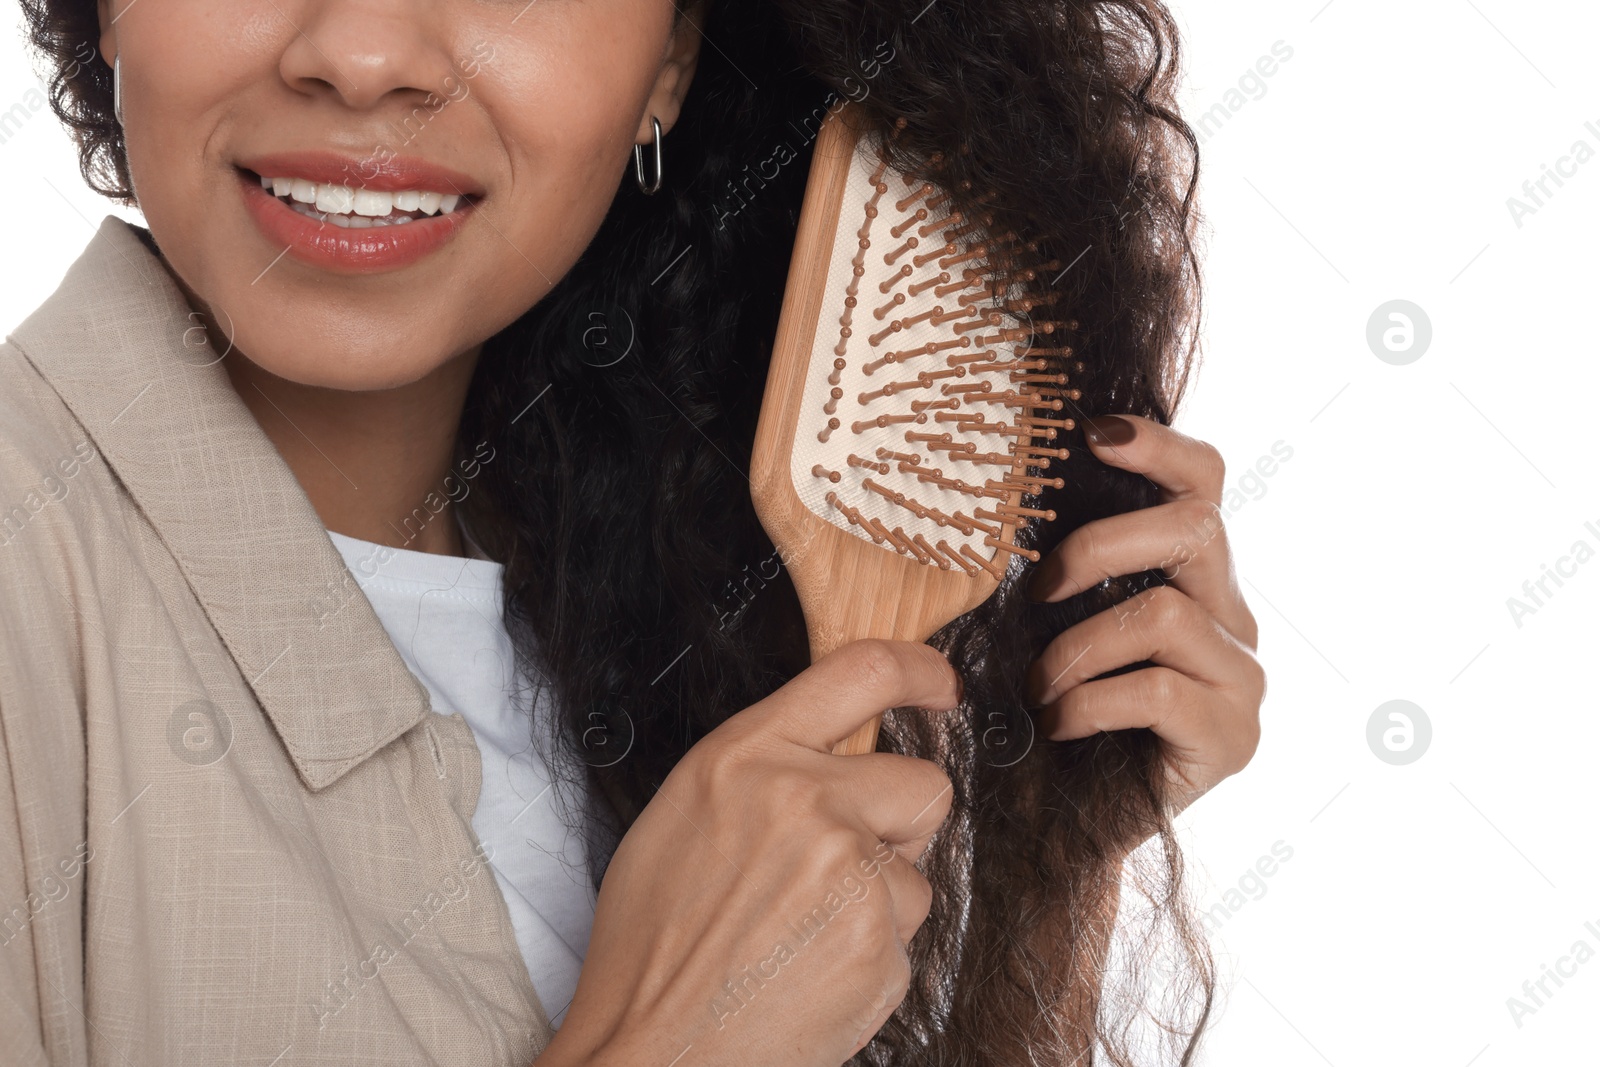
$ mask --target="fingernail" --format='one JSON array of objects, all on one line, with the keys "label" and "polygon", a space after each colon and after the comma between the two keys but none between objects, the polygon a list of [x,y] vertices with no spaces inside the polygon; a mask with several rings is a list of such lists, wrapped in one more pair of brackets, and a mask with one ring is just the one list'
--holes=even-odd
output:
[{"label": "fingernail", "polygon": [[1128,420],[1114,415],[1108,415],[1086,420],[1086,437],[1091,444],[1102,444],[1121,445],[1129,443],[1134,439],[1136,432],[1134,424]]}]

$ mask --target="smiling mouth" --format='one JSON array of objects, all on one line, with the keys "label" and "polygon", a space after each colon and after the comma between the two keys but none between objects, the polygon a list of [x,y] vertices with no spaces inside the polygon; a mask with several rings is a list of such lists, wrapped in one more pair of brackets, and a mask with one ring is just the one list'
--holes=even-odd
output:
[{"label": "smiling mouth", "polygon": [[250,180],[259,182],[263,189],[291,209],[306,217],[346,228],[365,228],[404,225],[421,219],[441,217],[464,212],[477,201],[474,196],[423,189],[381,191],[285,176],[263,175],[244,168],[237,168]]}]

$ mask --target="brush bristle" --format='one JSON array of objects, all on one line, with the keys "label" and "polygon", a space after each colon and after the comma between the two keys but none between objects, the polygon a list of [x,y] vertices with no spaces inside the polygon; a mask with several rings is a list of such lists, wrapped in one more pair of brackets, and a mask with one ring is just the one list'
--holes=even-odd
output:
[{"label": "brush bristle", "polygon": [[1055,519],[1055,512],[1021,506],[1022,497],[1063,481],[1028,471],[1067,457],[1067,450],[1049,444],[1074,422],[1058,414],[1076,393],[1043,356],[1071,354],[1063,334],[1076,323],[1032,321],[1038,283],[1060,265],[1037,262],[1034,247],[986,230],[986,217],[968,219],[950,210],[950,198],[938,185],[903,175],[890,166],[880,140],[867,133],[857,141],[834,238],[823,308],[808,372],[790,470],[802,503],[832,524],[931,566],[1002,578],[1011,553],[1037,561],[1038,552],[1013,545],[1015,532],[1033,518]]}]

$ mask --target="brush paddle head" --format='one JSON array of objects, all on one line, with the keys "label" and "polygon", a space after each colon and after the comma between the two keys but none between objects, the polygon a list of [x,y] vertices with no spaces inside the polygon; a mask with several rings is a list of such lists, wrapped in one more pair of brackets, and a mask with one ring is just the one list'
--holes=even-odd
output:
[{"label": "brush paddle head", "polygon": [[1074,423],[1059,413],[1077,395],[1050,356],[1070,356],[1063,335],[1077,323],[1035,321],[1031,314],[1059,264],[1037,262],[1033,245],[986,230],[987,216],[964,217],[942,187],[895,171],[877,135],[864,129],[854,104],[830,113],[818,132],[751,462],[753,499],[760,519],[791,573],[805,611],[814,659],[848,641],[871,636],[920,641],[994,593],[1014,554],[1037,562],[1038,552],[1016,545],[1016,534],[1030,519],[1054,520],[1055,512],[1024,506],[1023,497],[1063,481],[1041,473],[1068,451],[1051,443]]}]

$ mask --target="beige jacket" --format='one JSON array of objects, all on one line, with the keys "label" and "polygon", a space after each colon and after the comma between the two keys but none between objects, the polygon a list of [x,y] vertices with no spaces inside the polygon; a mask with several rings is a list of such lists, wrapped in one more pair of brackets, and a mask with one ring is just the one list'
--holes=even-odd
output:
[{"label": "beige jacket", "polygon": [[465,719],[431,712],[426,690],[406,668],[290,470],[235,392],[179,289],[133,227],[109,215],[56,292],[0,345],[0,1065],[119,1065],[459,1064],[528,1066],[552,1036],[482,848],[469,825],[480,787],[480,756]]}]

